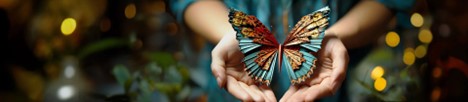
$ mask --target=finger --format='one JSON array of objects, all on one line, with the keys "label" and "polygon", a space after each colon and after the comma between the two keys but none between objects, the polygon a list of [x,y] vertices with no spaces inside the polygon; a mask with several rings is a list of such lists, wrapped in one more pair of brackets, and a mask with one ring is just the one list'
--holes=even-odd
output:
[{"label": "finger", "polygon": [[225,85],[226,81],[225,63],[225,61],[222,54],[224,52],[221,52],[217,50],[216,51],[216,47],[215,50],[212,51],[212,59],[211,68],[212,72],[215,77],[217,81],[218,87],[223,87]]},{"label": "finger", "polygon": [[244,71],[243,66],[242,67],[238,66],[236,67],[227,67],[226,73],[228,76],[232,76],[238,80],[239,81],[246,83],[248,85],[254,84],[254,80],[249,76],[248,77],[248,72]]},{"label": "finger", "polygon": [[277,101],[273,91],[268,87],[268,86],[264,85],[260,87],[260,91],[261,89],[264,95],[265,95],[266,99],[272,102],[276,102]]},{"label": "finger", "polygon": [[269,101],[271,100],[267,99],[266,95],[265,95],[259,87],[260,86],[254,85],[249,85],[249,88],[253,90],[252,91],[259,95],[263,98],[263,101]]},{"label": "finger", "polygon": [[305,98],[304,96],[304,101],[313,101],[318,99],[321,98],[332,95],[333,94],[332,91],[333,91],[331,87],[327,85],[329,84],[326,83],[330,83],[330,79],[329,81],[328,78],[324,80],[323,84],[316,85],[312,86],[309,88],[304,92]]},{"label": "finger", "polygon": [[329,86],[327,85],[331,86],[331,89],[332,93],[336,92],[339,88],[341,85],[341,84],[345,78],[346,74],[346,71],[349,59],[346,49],[343,44],[339,43],[338,42],[337,46],[342,46],[340,47],[336,47],[337,52],[332,54],[333,66],[333,71],[330,77],[331,77],[331,81],[329,85],[325,84],[325,85]]},{"label": "finger", "polygon": [[300,88],[296,91],[298,92],[296,92],[288,98],[287,102],[300,102],[304,101],[304,94],[303,94],[307,88],[306,86]]},{"label": "finger", "polygon": [[234,78],[230,76],[228,76],[227,79],[227,84],[226,86],[229,93],[230,93],[237,98],[244,101],[252,101],[252,99],[250,95],[239,85],[237,80]]},{"label": "finger", "polygon": [[239,85],[251,96],[253,100],[257,102],[262,101],[266,101],[263,99],[265,98],[261,96],[261,95],[254,91],[254,89],[249,87],[248,85],[242,82],[239,82],[238,80]]},{"label": "finger", "polygon": [[282,97],[280,100],[280,102],[286,102],[290,96],[294,94],[296,91],[297,93],[297,87],[293,85],[291,85],[284,95]]},{"label": "finger", "polygon": [[[332,66],[332,62],[330,58],[326,58],[320,63],[323,63],[320,67],[313,71],[315,72],[313,73],[311,78],[308,78],[306,82],[308,82],[308,85],[312,85],[319,84],[323,81],[324,78],[329,77],[330,77],[330,76],[333,71]],[[329,66],[322,66],[327,63],[330,63]]]}]

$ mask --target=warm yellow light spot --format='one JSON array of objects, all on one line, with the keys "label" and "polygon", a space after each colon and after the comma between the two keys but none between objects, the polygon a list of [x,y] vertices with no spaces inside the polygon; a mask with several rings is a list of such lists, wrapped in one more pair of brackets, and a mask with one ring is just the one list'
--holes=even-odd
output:
[{"label": "warm yellow light spot", "polygon": [[400,40],[400,39],[399,35],[395,32],[391,31],[392,32],[388,32],[385,39],[387,45],[391,47],[395,47],[399,44]]},{"label": "warm yellow light spot", "polygon": [[441,89],[438,87],[437,87],[433,89],[431,95],[431,100],[434,102],[438,101],[440,98],[441,93]]},{"label": "warm yellow light spot", "polygon": [[77,25],[75,19],[71,18],[67,18],[65,19],[64,19],[61,25],[61,32],[65,35],[69,35],[73,33],[76,28]]},{"label": "warm yellow light spot", "polygon": [[382,77],[384,75],[384,71],[383,67],[379,66],[377,66],[372,70],[371,74],[371,78],[375,80],[376,79]]},{"label": "warm yellow light spot", "polygon": [[426,43],[430,43],[432,40],[433,36],[430,30],[426,29],[421,29],[423,30],[420,30],[418,37],[421,42]]},{"label": "warm yellow light spot", "polygon": [[413,13],[410,19],[412,25],[416,27],[421,27],[423,25],[424,19],[421,14],[417,13]]},{"label": "warm yellow light spot", "polygon": [[130,19],[134,18],[134,17],[136,14],[136,8],[135,4],[131,3],[132,4],[128,4],[125,9],[125,14],[126,18]]},{"label": "warm yellow light spot", "polygon": [[383,91],[385,88],[387,83],[385,79],[382,77],[380,77],[376,79],[374,83],[374,88],[378,91]]},{"label": "warm yellow light spot", "polygon": [[412,65],[415,61],[414,49],[410,48],[406,48],[404,52],[403,58],[403,62],[407,65]]},{"label": "warm yellow light spot", "polygon": [[414,52],[414,49],[412,48],[407,48],[403,51],[406,52]]},{"label": "warm yellow light spot", "polygon": [[436,78],[440,78],[442,74],[442,69],[438,67],[435,67],[432,72],[433,77]]},{"label": "warm yellow light spot", "polygon": [[421,58],[425,56],[427,52],[427,49],[425,45],[420,45],[416,47],[415,51],[415,55],[417,58]]}]

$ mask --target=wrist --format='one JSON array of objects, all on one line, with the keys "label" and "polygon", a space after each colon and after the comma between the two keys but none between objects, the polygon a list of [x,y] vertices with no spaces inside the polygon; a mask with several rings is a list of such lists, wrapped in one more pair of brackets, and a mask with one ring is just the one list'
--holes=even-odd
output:
[{"label": "wrist", "polygon": [[330,30],[326,30],[324,33],[324,38],[339,38],[335,32]]}]

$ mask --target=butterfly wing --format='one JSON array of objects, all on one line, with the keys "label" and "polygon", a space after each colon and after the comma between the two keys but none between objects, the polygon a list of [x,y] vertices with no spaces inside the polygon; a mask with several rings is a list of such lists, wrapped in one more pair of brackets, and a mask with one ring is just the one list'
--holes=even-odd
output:
[{"label": "butterfly wing", "polygon": [[249,76],[256,80],[257,83],[269,85],[271,81],[273,74],[274,68],[276,64],[276,61],[278,57],[278,48],[279,44],[276,40],[271,32],[255,17],[251,15],[247,15],[243,12],[232,9],[230,9],[229,17],[229,21],[236,32],[236,38],[239,42],[239,46],[241,51],[244,55],[243,63],[245,67],[245,71],[247,71]]},{"label": "butterfly wing", "polygon": [[329,14],[330,10],[327,6],[323,8],[318,10],[312,13],[302,17],[301,19],[295,26],[286,39],[283,46],[284,50],[283,59],[286,59],[283,64],[285,64],[285,70],[287,71],[292,83],[295,84],[303,82],[313,74],[313,71],[316,67],[316,57],[311,53],[315,53],[321,48],[322,40],[324,36],[324,30],[328,27],[329,21]]}]

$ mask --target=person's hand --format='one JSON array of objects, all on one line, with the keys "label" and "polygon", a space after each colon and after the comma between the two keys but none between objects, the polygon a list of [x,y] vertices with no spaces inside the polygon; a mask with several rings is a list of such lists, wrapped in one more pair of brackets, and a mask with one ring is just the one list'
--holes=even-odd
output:
[{"label": "person's hand", "polygon": [[347,51],[341,40],[337,38],[332,34],[327,34],[323,41],[322,50],[319,51],[318,58],[319,58],[318,62],[318,66],[316,70],[314,70],[312,77],[302,84],[298,85],[291,85],[287,92],[283,96],[279,102],[289,102],[310,101],[314,101],[320,98],[326,97],[327,96],[332,95],[340,88],[341,84],[345,78],[348,61],[348,56]]},{"label": "person's hand", "polygon": [[277,101],[273,92],[269,87],[265,86],[257,86],[254,82],[254,80],[249,77],[243,65],[242,60],[244,57],[238,45],[238,42],[235,37],[235,34],[225,34],[223,37],[213,50],[212,53],[212,61],[211,66],[212,72],[216,79],[219,87],[226,87],[227,91],[237,98],[243,101]]}]

